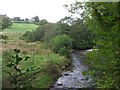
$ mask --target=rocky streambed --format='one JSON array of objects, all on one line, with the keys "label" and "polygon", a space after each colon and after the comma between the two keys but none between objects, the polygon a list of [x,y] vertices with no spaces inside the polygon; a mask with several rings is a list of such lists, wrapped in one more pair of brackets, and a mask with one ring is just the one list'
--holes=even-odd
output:
[{"label": "rocky streambed", "polygon": [[93,82],[92,77],[87,75],[83,75],[83,73],[81,72],[88,70],[87,64],[86,66],[83,62],[86,60],[87,60],[85,56],[85,52],[87,51],[80,51],[74,50],[71,54],[71,61],[73,66],[72,70],[63,72],[56,82],[55,83],[51,88],[50,90],[57,90],[59,88],[66,89],[64,90],[70,89],[74,89],[74,90],[78,88],[89,88],[93,87]]}]

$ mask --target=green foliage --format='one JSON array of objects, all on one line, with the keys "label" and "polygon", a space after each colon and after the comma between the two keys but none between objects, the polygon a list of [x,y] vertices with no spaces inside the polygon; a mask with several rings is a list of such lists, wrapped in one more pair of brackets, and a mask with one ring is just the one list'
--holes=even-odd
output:
[{"label": "green foliage", "polygon": [[[86,49],[91,48],[95,45],[93,41],[93,36],[92,32],[89,31],[87,27],[83,22],[83,20],[79,18],[76,20],[72,19],[72,17],[67,17],[69,18],[65,18],[65,20],[60,20],[62,21],[58,22],[58,26],[57,30],[62,34],[66,34],[70,36],[72,39],[73,37],[73,48],[76,49]],[[70,25],[68,24],[70,22]],[[69,22],[67,23],[64,22]]]},{"label": "green foliage", "polygon": [[6,40],[7,38],[8,40],[8,36],[6,35],[1,35],[0,33],[0,39]]},{"label": "green foliage", "polygon": [[40,19],[39,25],[43,25],[47,23],[48,23],[46,19],[42,19],[41,21]]},{"label": "green foliage", "polygon": [[64,34],[60,35],[59,35],[55,37],[51,40],[51,45],[53,50],[57,53],[61,54],[62,55],[69,56],[69,53],[72,48],[72,40],[68,35]]},{"label": "green foliage", "polygon": [[56,29],[58,32],[59,30],[61,34],[64,34],[69,35],[71,27],[70,28],[70,24],[69,26],[68,24],[61,21],[59,22],[58,23],[58,27]]},{"label": "green foliage", "polygon": [[0,29],[3,30],[6,28],[10,28],[8,27],[12,26],[12,23],[9,17],[5,16],[1,16],[0,19]]},{"label": "green foliage", "polygon": [[[120,38],[119,25],[120,19],[117,18],[120,18],[119,14],[120,12],[118,8],[119,8],[120,3],[116,2],[118,3],[113,2],[115,3],[86,3],[86,5],[87,11],[85,19],[87,24],[88,24],[89,28],[95,35],[95,41],[97,45],[98,51],[94,51],[87,55],[90,59],[89,63],[90,63],[93,72],[93,70],[95,70],[94,74],[97,88],[98,87],[107,88],[114,88],[118,89],[120,85],[120,78],[119,74],[120,64],[120,56],[119,58],[120,52],[120,48],[119,44]],[[91,14],[91,17],[89,17],[89,14]],[[95,8],[96,7],[98,8]]]},{"label": "green foliage", "polygon": [[72,39],[73,37],[73,41],[74,45],[73,43],[73,48],[78,49],[87,49],[91,48],[95,45],[93,41],[93,36],[92,31],[91,33],[83,22],[83,20],[79,19],[78,19],[76,20],[72,23],[70,31],[69,32]]},{"label": "green foliage", "polygon": [[[19,49],[14,49],[14,53],[16,53],[10,57],[12,58],[8,57],[13,60],[9,60],[9,61],[6,66],[11,69],[9,70],[11,71],[6,71],[9,75],[10,81],[12,85],[13,83],[15,89],[16,87],[16,89],[23,88],[28,88],[32,87],[31,84],[31,83],[34,78],[34,75],[37,71],[38,73],[39,68],[31,67],[29,67],[25,69],[24,70],[20,68],[19,64],[22,62],[29,61],[27,60],[31,57],[28,56],[24,57],[24,58],[19,55],[20,51]],[[22,80],[22,79],[24,75],[27,75],[26,78],[27,76],[26,80]],[[27,74],[29,73],[32,72],[32,74],[28,75]]]},{"label": "green foliage", "polygon": [[[84,22],[88,27],[88,28],[92,33],[94,36],[94,41],[96,45],[97,51],[93,51],[89,53],[88,54],[89,61],[88,61],[90,68],[91,71],[89,72],[94,78],[96,83],[96,87],[103,88],[111,88],[120,89],[120,71],[119,73],[120,67],[120,44],[119,46],[120,40],[120,30],[119,32],[120,24],[120,2],[88,2],[80,3],[82,2],[77,2],[75,3],[70,5],[70,7],[69,11],[73,14],[75,14],[76,13],[81,15],[82,18]],[[83,12],[80,14],[80,10],[83,9]],[[65,7],[68,7],[68,5],[65,5]]]},{"label": "green foliage", "polygon": [[27,40],[27,38],[30,33],[30,31],[26,31],[20,38],[20,39],[28,41]]},{"label": "green foliage", "polygon": [[[28,42],[29,41],[34,41],[32,42],[37,41],[48,41],[54,36],[58,33],[56,32],[54,32],[56,27],[56,24],[52,23],[45,23],[47,24],[39,25],[38,29],[37,27],[36,30],[35,30],[31,32],[26,36]],[[25,35],[26,35],[26,34],[25,33]]]},{"label": "green foliage", "polygon": [[34,18],[33,16],[34,22],[39,22],[39,16],[35,16]]},{"label": "green foliage", "polygon": [[27,41],[35,42],[36,41],[42,41],[44,34],[45,31],[43,29],[41,30],[36,29],[38,30],[32,32],[28,34],[27,39]]},{"label": "green foliage", "polygon": [[[23,60],[19,62],[18,66],[21,71],[25,74],[23,74],[19,76],[19,85],[26,85],[28,86],[24,86],[22,87],[29,88],[27,87],[32,86],[34,88],[49,88],[54,82],[64,69],[67,68],[70,63],[69,59],[68,59],[63,56],[58,55],[60,54],[55,54],[51,52],[48,54],[43,53],[45,54],[42,53],[45,51],[40,52],[43,54],[38,54],[34,53],[30,55],[28,56],[30,56],[29,60],[25,60],[29,57],[24,58]],[[11,73],[15,73],[16,71],[8,67],[9,66],[13,65],[9,63],[12,61],[10,60],[17,61],[13,58],[16,56],[15,52],[11,51],[7,51],[3,53],[3,88],[9,87],[7,88],[13,88],[14,86],[14,84],[10,82],[12,78],[12,75],[8,74]],[[21,54],[19,53],[18,57],[23,57],[22,52]],[[16,50],[16,52],[19,52],[19,50]],[[10,65],[6,66],[6,63]],[[28,82],[28,80],[31,80],[31,82]],[[23,61],[24,60],[26,61]],[[19,72],[18,73],[19,75]],[[14,76],[13,77],[14,79]]]},{"label": "green foliage", "polygon": [[[74,20],[71,24],[71,25],[68,24],[61,21],[59,21],[59,22],[55,24],[51,23],[47,23],[39,25],[39,27],[35,30],[29,33],[27,31],[23,36],[23,40],[25,37],[26,41],[41,41],[49,44],[47,45],[50,46],[50,42],[52,38],[61,34],[65,34],[69,36],[73,39],[73,47],[71,48],[78,49],[83,49],[92,48],[94,46],[92,33],[90,31],[89,32],[87,28],[81,19],[76,19],[78,20]],[[66,48],[61,48],[62,53],[63,51],[65,52],[68,51],[64,49]],[[44,20],[42,21],[41,20],[41,24],[43,22],[43,23],[47,21]]]}]

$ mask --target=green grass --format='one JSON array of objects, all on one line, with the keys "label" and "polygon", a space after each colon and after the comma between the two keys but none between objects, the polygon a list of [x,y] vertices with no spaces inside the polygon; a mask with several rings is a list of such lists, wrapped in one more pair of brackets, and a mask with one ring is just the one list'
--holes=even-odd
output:
[{"label": "green grass", "polygon": [[5,32],[18,32],[23,33],[27,31],[31,31],[35,29],[36,29],[37,25],[28,23],[13,23],[13,24],[9,29],[5,29],[4,33]]},{"label": "green grass", "polygon": [[55,82],[54,81],[53,76],[45,73],[40,73],[42,74],[38,75],[38,78],[37,78],[32,82],[32,86],[36,88],[43,88],[50,87],[51,84]]},{"label": "green grass", "polygon": [[18,40],[19,40],[20,37],[27,31],[31,31],[36,29],[37,27],[37,25],[28,23],[13,23],[13,25],[8,29],[6,29],[3,31],[5,36],[6,35],[7,35],[9,40],[15,40],[13,41]]},{"label": "green grass", "polygon": [[[58,54],[53,53],[49,48],[45,49],[43,46],[44,44],[36,42],[31,43],[27,43],[23,41],[19,41],[15,39],[17,38],[10,38],[17,41],[8,41],[7,44],[3,44],[3,57],[2,62],[3,60],[3,70],[9,71],[13,72],[7,67],[6,66],[7,62],[8,64],[8,60],[12,60],[14,58],[10,57],[13,55],[13,50],[10,50],[16,48],[21,50],[20,56],[24,56],[23,57],[28,55],[29,57],[30,55],[30,59],[27,61],[19,63],[20,68],[23,70],[25,70],[27,68],[31,67],[40,68],[40,72],[36,75],[36,79],[32,81],[32,86],[36,88],[47,88],[53,84],[56,80],[56,79],[65,68],[69,62],[69,60],[63,56],[61,56]],[[9,75],[4,71],[3,72],[3,78],[4,84],[3,82],[3,87],[12,87],[14,86],[10,86],[9,83],[10,83],[8,79]],[[10,35],[11,37],[14,35]]]},{"label": "green grass", "polygon": [[[66,65],[69,61],[69,60],[64,57],[57,54],[51,53],[47,54],[49,55],[45,54],[47,55],[41,55],[37,54],[33,55],[29,55],[30,57],[31,58],[27,61],[19,63],[20,68],[23,70],[25,70],[27,68],[31,67],[40,68],[40,72],[36,75],[36,79],[32,81],[32,86],[36,88],[47,88],[52,85],[58,75],[60,75],[60,74],[63,70],[63,68],[62,67]],[[12,59],[12,58],[11,54],[12,56],[11,52],[12,54],[11,50],[10,52],[4,52],[3,59],[3,64],[4,62],[3,69],[4,70],[11,71],[10,68],[9,68],[5,66],[8,61],[8,60]],[[9,75],[6,75],[8,74],[4,72],[3,75],[4,73],[3,77],[4,76],[3,78],[4,82],[7,82],[7,77],[9,77]],[[2,84],[5,86],[7,86],[4,83]],[[22,54],[21,54],[22,56],[24,55]]]},{"label": "green grass", "polygon": [[34,66],[37,68],[40,68],[40,72],[36,75],[36,79],[32,81],[32,86],[36,88],[47,88],[52,85],[55,80],[63,70],[63,67],[65,70],[66,65],[70,64],[69,63],[69,60],[63,56],[61,56],[52,52],[50,49],[46,48],[44,48],[45,46],[44,44],[40,42],[38,44],[37,42],[27,43],[19,38],[21,35],[27,31],[31,31],[36,29],[35,28],[38,26],[33,24],[17,23],[13,23],[13,27],[12,25],[11,29],[6,29],[4,34],[8,36],[8,40],[7,38],[6,43],[3,43],[3,57],[2,61],[3,71],[3,77],[2,77],[4,82],[3,83],[3,87],[14,87],[11,85],[9,85],[9,76],[4,70],[13,72],[5,65],[8,63],[8,60],[14,59],[10,56],[14,54],[12,54],[12,49],[16,48],[21,50],[21,55],[24,56],[29,55],[30,57],[30,59],[28,61],[22,62],[19,64],[22,70],[23,70],[29,67]]}]

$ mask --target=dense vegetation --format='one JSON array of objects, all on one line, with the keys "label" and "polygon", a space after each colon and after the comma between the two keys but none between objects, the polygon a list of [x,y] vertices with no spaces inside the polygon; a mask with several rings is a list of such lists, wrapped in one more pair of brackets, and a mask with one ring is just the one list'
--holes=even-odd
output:
[{"label": "dense vegetation", "polygon": [[[64,23],[62,20],[57,23],[48,23],[50,22],[41,25],[41,23],[37,29],[31,32],[27,32],[20,38],[23,39],[27,41],[31,41],[33,42],[37,41],[41,41],[48,44],[48,46],[54,48],[55,50],[55,52],[59,53],[59,50],[56,49],[58,49],[57,46],[56,48],[57,44],[62,44],[62,45],[58,47],[63,49],[63,45],[64,46],[68,48],[69,47],[70,47],[67,51],[65,50],[66,48],[64,48],[64,53],[66,52],[66,55],[68,55],[68,51],[69,51],[72,49],[85,49],[92,48],[94,45],[93,38],[93,34],[89,31],[88,30],[86,26],[83,22],[83,20],[79,19],[78,20],[74,20],[73,23],[72,22],[70,26],[68,23]],[[66,37],[69,38],[70,44],[69,42],[67,46],[65,43],[65,40],[67,43],[68,39],[66,41]],[[56,38],[57,43],[52,42],[53,38]],[[59,35],[63,35],[64,38],[60,39],[62,36]],[[53,47],[54,45],[55,47]],[[55,42],[55,39],[54,40]]]},{"label": "dense vegetation", "polygon": [[6,29],[4,28],[8,28],[13,25],[12,24],[12,23],[9,17],[2,15],[4,16],[0,16],[0,31]]},{"label": "dense vegetation", "polygon": [[[53,53],[49,48],[45,49],[46,48],[44,44],[40,42],[33,42],[27,43],[19,38],[27,31],[31,31],[36,28],[36,25],[35,25],[23,23],[13,23],[13,27],[12,25],[11,29],[5,29],[3,34],[7,36],[7,39],[4,39],[3,44],[3,53],[2,60],[3,68],[2,66],[3,73],[2,84],[3,88],[15,88],[13,87],[22,88],[31,88],[29,87],[38,88],[49,88],[54,82],[63,70],[68,67],[69,64],[70,66],[70,62],[69,59],[63,56],[61,56],[58,54]],[[26,57],[29,57],[28,60],[25,60]],[[18,60],[18,63],[16,64],[16,60]],[[19,25],[22,28],[18,28]],[[25,27],[28,26],[29,26],[30,25],[30,27]],[[20,52],[16,52],[16,50],[18,51]],[[16,70],[15,65],[17,68]],[[12,32],[15,31],[14,33]]]},{"label": "dense vegetation", "polygon": [[[88,53],[89,62],[88,62],[91,68],[91,70],[90,72],[94,77],[96,87],[101,88],[113,88],[120,89],[120,71],[119,73],[120,67],[120,44],[119,46],[120,40],[120,2],[106,2],[108,3],[102,2],[92,2],[84,3],[76,2],[75,4],[71,4],[71,7],[69,7],[69,11],[72,13],[79,13],[80,8],[81,9],[84,9],[84,12],[82,13],[82,17],[84,20],[84,21],[88,27],[88,28],[94,35],[94,40],[96,45],[97,51],[93,50],[93,51]],[[67,8],[67,5],[66,6]]]},{"label": "dense vegetation", "polygon": [[70,51],[72,48],[72,40],[68,35],[64,34],[60,35],[59,35],[55,37],[51,40],[51,44],[52,48],[55,52],[60,54],[61,55],[69,56]]},{"label": "dense vegetation", "polygon": [[[51,86],[54,81],[60,74],[64,70],[70,65],[69,56],[72,49],[80,49],[85,50],[90,48],[94,48],[93,51],[87,53],[88,60],[87,65],[88,63],[90,70],[86,73],[94,76],[95,88],[111,88],[120,89],[120,33],[120,2],[87,2],[81,3],[82,2],[77,2],[70,5],[64,5],[69,11],[73,15],[77,13],[81,16],[78,18],[68,17],[62,18],[59,22],[55,23],[51,23],[44,19],[39,21],[37,16],[36,18],[38,26],[28,23],[27,24],[23,23],[13,23],[13,25],[10,29],[6,29],[4,41],[7,43],[3,43],[3,72],[3,83],[3,87],[15,87],[19,88],[22,87],[47,88]],[[11,24],[11,22],[8,26],[4,26],[2,29],[8,28]],[[26,60],[25,62],[24,59],[25,58],[29,56]],[[28,76],[30,79],[25,80]],[[82,14],[80,10],[83,10]],[[20,73],[24,71],[24,74]],[[96,48],[98,50],[94,50]],[[9,32],[16,32],[12,33]],[[8,24],[3,24],[6,25]]]},{"label": "dense vegetation", "polygon": [[[96,82],[97,87],[112,88],[120,89],[120,71],[119,73],[120,65],[120,45],[119,47],[120,39],[120,30],[119,32],[120,26],[120,2],[115,3],[115,2],[113,3],[92,3],[86,4],[90,6],[87,8],[92,8],[92,10],[89,9],[88,12],[90,12],[92,11],[91,15],[93,18],[92,20],[88,19],[89,25],[92,31],[94,31],[95,35],[96,43],[98,47],[99,50],[97,52],[93,52],[96,54],[90,56],[90,58],[95,58],[90,62],[92,63],[91,66],[96,69],[94,73],[98,76],[94,77],[96,78],[97,84]],[[96,27],[94,27],[94,30],[92,26],[93,26],[96,25]],[[97,23],[92,23],[93,21]],[[93,63],[91,62],[94,62],[94,65],[92,65]],[[93,7],[97,7],[96,9]],[[91,22],[91,23],[89,22],[90,20]]]}]

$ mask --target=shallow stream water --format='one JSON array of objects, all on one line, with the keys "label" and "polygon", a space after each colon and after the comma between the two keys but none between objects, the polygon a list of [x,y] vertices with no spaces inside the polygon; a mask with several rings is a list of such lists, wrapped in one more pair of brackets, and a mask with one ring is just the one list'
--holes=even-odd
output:
[{"label": "shallow stream water", "polygon": [[76,87],[76,89],[79,88],[89,88],[93,87],[93,82],[92,77],[87,75],[83,75],[83,73],[81,72],[88,70],[87,64],[86,66],[83,62],[84,62],[85,59],[86,60],[85,54],[84,56],[85,51],[73,51],[71,54],[71,61],[73,66],[72,70],[63,72],[61,75],[50,90],[58,90],[56,89],[61,88],[67,90],[69,88],[70,90],[70,88],[75,90]]}]

